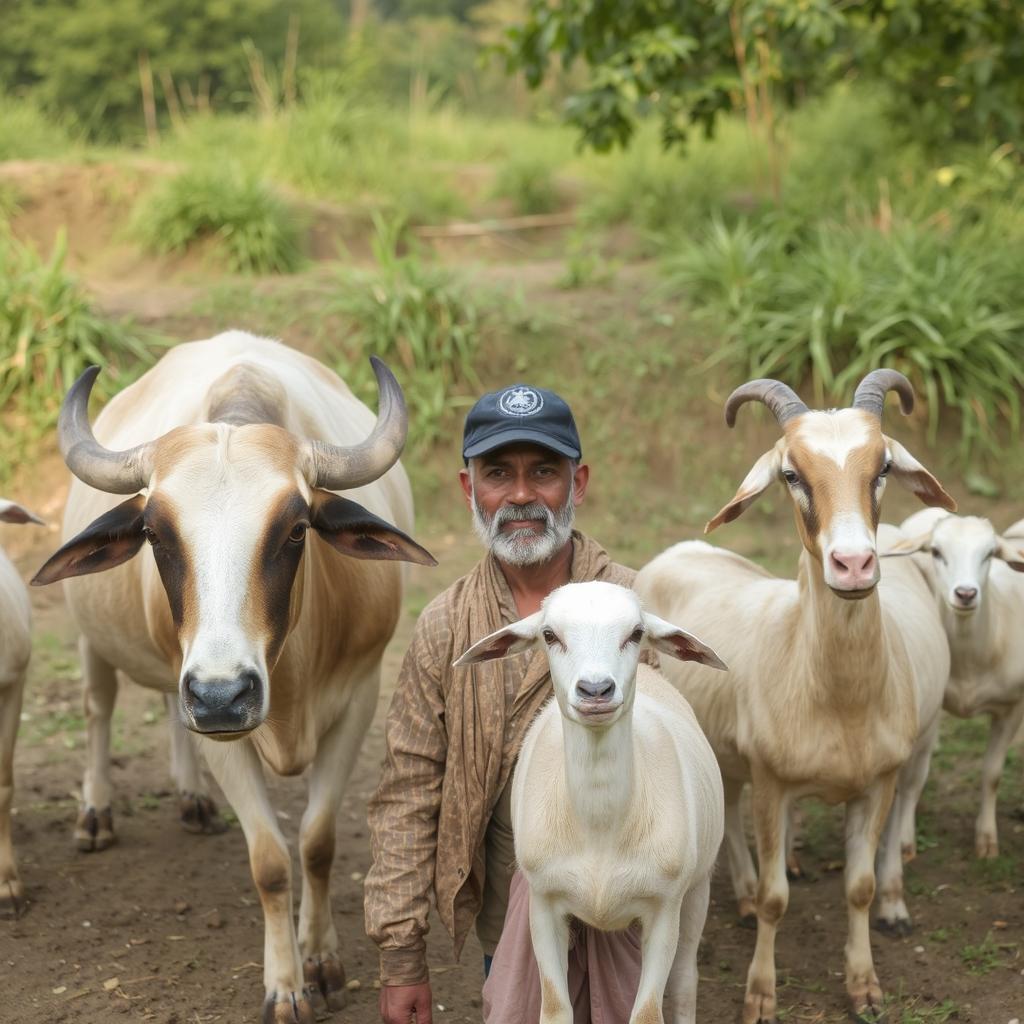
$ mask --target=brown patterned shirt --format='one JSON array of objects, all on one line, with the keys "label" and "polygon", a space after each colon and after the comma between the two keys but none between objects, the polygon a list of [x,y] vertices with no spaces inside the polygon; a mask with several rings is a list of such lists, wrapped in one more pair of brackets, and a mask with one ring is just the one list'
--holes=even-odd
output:
[{"label": "brown patterned shirt", "polygon": [[[484,838],[494,807],[510,774],[528,726],[552,692],[545,652],[533,650],[501,660],[455,669],[451,663],[474,642],[518,618],[514,598],[496,559],[489,554],[468,574],[439,595],[421,614],[402,666],[386,722],[386,755],[379,787],[368,808],[373,862],[365,883],[365,928],[380,950],[381,980],[387,985],[416,984],[428,979],[425,949],[431,895],[459,954],[482,904],[485,871]],[[631,587],[636,572],[613,562],[596,542],[574,532],[571,581],[603,580]]]}]

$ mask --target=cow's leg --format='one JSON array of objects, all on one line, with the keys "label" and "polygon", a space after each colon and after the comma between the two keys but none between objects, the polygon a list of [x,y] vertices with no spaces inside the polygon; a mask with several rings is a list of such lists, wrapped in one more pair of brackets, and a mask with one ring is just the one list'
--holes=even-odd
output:
[{"label": "cow's leg", "polygon": [[183,828],[189,832],[199,834],[212,834],[224,832],[226,826],[209,794],[201,763],[191,735],[181,721],[177,695],[167,694],[165,700],[167,710],[171,760],[171,774],[178,792],[180,820]]},{"label": "cow's leg", "polygon": [[252,874],[263,909],[265,926],[264,965],[265,998],[263,1016],[264,1024],[314,1024],[313,993],[304,987],[302,966],[293,923],[292,878],[290,855],[267,794],[262,767],[256,750],[247,738],[224,743],[201,738],[200,745],[210,768],[238,819],[246,838]]},{"label": "cow's leg", "polygon": [[334,723],[320,740],[310,776],[309,799],[301,824],[300,845],[303,873],[298,935],[307,983],[317,986],[331,1009],[340,1008],[345,1005],[345,973],[338,955],[338,940],[332,918],[329,891],[330,874],[335,852],[335,824],[338,807],[361,744],[373,718],[379,685],[379,667],[370,677],[360,683],[342,717]]},{"label": "cow's leg", "polygon": [[74,843],[78,850],[86,852],[104,850],[117,841],[112,825],[110,765],[111,720],[117,695],[118,685],[115,669],[97,654],[83,636],[79,642],[87,732],[86,767],[83,783],[83,801],[74,830]]},{"label": "cow's leg", "polygon": [[0,683],[0,912],[13,913],[15,917],[19,916],[23,902],[23,892],[14,857],[11,833],[11,811],[13,799],[13,770],[14,752],[22,704],[24,676],[5,684]]},{"label": "cow's leg", "polygon": [[998,841],[996,817],[997,794],[1008,749],[1024,718],[1024,700],[1013,707],[1009,713],[1004,715],[992,715],[989,739],[983,762],[981,804],[975,830],[976,844],[976,855],[980,858],[990,858],[998,856]]}]

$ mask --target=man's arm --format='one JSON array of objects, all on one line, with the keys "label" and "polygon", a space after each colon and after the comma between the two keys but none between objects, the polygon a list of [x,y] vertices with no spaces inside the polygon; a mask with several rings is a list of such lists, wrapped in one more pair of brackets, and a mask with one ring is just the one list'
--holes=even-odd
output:
[{"label": "man's arm", "polygon": [[425,949],[431,888],[434,880],[438,816],[447,750],[447,740],[441,679],[450,657],[443,640],[450,634],[443,608],[430,606],[421,616],[411,645],[405,657],[385,725],[386,755],[381,781],[369,807],[368,817],[373,861],[364,886],[365,929],[380,951],[381,982],[385,986],[416,986],[428,981]]}]

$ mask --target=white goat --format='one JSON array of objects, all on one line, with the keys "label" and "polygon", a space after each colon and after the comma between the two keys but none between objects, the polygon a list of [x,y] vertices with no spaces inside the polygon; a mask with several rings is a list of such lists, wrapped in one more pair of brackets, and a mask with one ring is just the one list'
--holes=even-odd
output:
[{"label": "white goat", "polygon": [[[13,798],[13,764],[15,745],[20,719],[25,678],[31,651],[30,618],[30,604],[26,587],[16,569],[4,551],[0,548],[0,909],[18,916],[23,898],[23,892],[14,857],[11,835],[11,810]],[[42,524],[42,520],[18,504],[0,498],[0,522],[22,524],[31,522]]]},{"label": "white goat", "polygon": [[1007,751],[1024,718],[1024,579],[1014,574],[1024,572],[1024,537],[1013,538],[1014,532],[1024,532],[1024,520],[1010,528],[1007,536],[1000,537],[987,518],[951,516],[938,509],[926,509],[906,519],[900,526],[907,538],[886,554],[914,554],[931,586],[950,646],[951,666],[942,707],[961,719],[987,714],[991,720],[989,740],[984,759],[980,810],[975,827],[976,856],[986,858],[998,856],[996,799]]},{"label": "white goat", "polygon": [[[846,894],[849,928],[846,950],[846,989],[855,1015],[880,1013],[883,999],[869,944],[869,911],[876,891],[874,858],[891,807],[879,876],[880,922],[900,931],[910,926],[902,895],[901,845],[912,856],[914,808],[926,778],[949,662],[947,646],[925,580],[907,559],[889,562],[880,585],[874,537],[896,529],[878,525],[880,501],[890,474],[929,504],[956,507],[934,477],[896,442],[881,433],[884,393],[895,388],[907,413],[914,397],[907,378],[892,371],[875,371],[859,385],[852,409],[810,411],[789,387],[777,381],[753,381],[736,390],[726,403],[726,423],[733,425],[738,407],[752,399],[766,403],[783,427],[783,437],[757,461],[731,501],[708,523],[707,531],[734,519],[775,482],[784,483],[792,498],[802,546],[797,580],[778,579],[737,554],[700,542],[679,543],[642,568],[634,585],[648,608],[673,621],[686,621],[721,652],[731,669],[723,680],[698,667],[665,663],[665,672],[690,702],[717,755],[725,783],[727,853],[741,916],[757,911],[757,944],[748,975],[743,1018],[745,1024],[776,1020],[775,936],[788,902],[785,854],[787,813],[795,800],[811,795],[846,805]],[[753,808],[760,872],[755,874],[740,818],[740,794],[746,780],[753,783]]]},{"label": "white goat", "polygon": [[691,635],[644,611],[634,592],[605,582],[566,585],[549,595],[539,612],[501,629],[473,645],[455,664],[469,664],[510,655],[538,643],[546,647],[555,695],[531,726],[520,751],[511,795],[516,858],[529,884],[531,938],[542,981],[542,1019],[547,1024],[571,1024],[573,1017],[567,981],[570,916],[602,931],[621,930],[639,918],[642,928],[642,969],[630,1022],[661,1022],[663,997],[667,1017],[678,1024],[692,1024],[695,1018],[697,973],[696,953],[708,906],[710,877],[723,832],[723,800],[720,775],[713,753],[688,704],[656,671],[637,662],[644,643],[671,656],[725,669],[715,653]]}]

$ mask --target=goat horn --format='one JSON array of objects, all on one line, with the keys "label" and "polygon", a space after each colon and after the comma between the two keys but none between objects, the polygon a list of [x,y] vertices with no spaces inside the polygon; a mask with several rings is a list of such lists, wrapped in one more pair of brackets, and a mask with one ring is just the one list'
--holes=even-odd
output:
[{"label": "goat horn", "polygon": [[915,398],[913,388],[906,376],[899,372],[891,369],[877,369],[867,374],[856,389],[852,407],[865,410],[881,420],[886,394],[891,390],[896,391],[899,396],[902,414],[907,415],[913,411]]},{"label": "goat horn", "polygon": [[760,401],[768,407],[783,426],[790,420],[807,412],[808,408],[788,385],[774,379],[757,379],[748,382],[735,389],[725,403],[725,419],[729,428],[734,426],[738,409],[744,404],[751,401]]},{"label": "goat horn", "polygon": [[370,435],[362,443],[351,446],[337,446],[320,440],[308,443],[311,462],[310,483],[314,486],[332,490],[349,489],[362,486],[379,478],[396,463],[404,447],[408,429],[408,417],[402,389],[390,369],[377,357],[370,358],[377,381],[379,396],[377,421]]},{"label": "goat horn", "polygon": [[58,445],[65,462],[74,475],[90,486],[102,491],[117,494],[131,494],[147,486],[151,472],[152,449],[150,442],[120,452],[107,449],[95,439],[88,417],[88,402],[96,378],[101,369],[94,365],[87,368],[70,388],[62,404],[58,421]]}]

